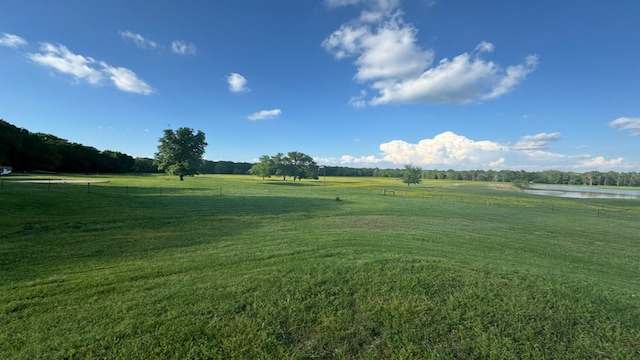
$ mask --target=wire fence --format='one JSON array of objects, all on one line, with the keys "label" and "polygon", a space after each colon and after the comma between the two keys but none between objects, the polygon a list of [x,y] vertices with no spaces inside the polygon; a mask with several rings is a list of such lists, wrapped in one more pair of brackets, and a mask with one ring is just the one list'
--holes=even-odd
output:
[{"label": "wire fence", "polygon": [[536,195],[532,195],[494,190],[474,193],[450,191],[417,187],[409,188],[401,186],[396,187],[327,185],[296,183],[275,183],[255,185],[251,184],[226,185],[203,187],[192,187],[188,185],[142,186],[116,184],[100,181],[56,180],[14,181],[1,179],[0,184],[0,198],[14,194],[23,194],[20,196],[40,196],[51,195],[78,196],[82,193],[101,196],[158,196],[167,197],[172,196],[217,197],[261,197],[270,196],[319,198],[341,200],[353,200],[359,197],[378,197],[380,201],[423,200],[441,203],[437,206],[472,206],[479,212],[493,208],[497,208],[522,212],[528,211],[532,214],[570,214],[578,216],[640,220],[640,199],[618,199],[613,202],[600,199],[570,199]]}]

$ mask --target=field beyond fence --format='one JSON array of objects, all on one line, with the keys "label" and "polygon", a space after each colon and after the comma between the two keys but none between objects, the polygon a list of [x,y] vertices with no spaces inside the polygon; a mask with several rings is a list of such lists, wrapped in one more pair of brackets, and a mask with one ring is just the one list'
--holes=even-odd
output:
[{"label": "field beyond fence", "polygon": [[[96,195],[115,196],[119,195],[132,196],[243,196],[260,197],[286,195],[284,196],[334,197],[353,195],[374,197],[378,195],[403,198],[413,198],[438,201],[446,200],[461,204],[506,207],[519,211],[527,211],[545,213],[563,212],[578,215],[608,218],[615,217],[640,219],[640,206],[637,200],[621,199],[591,199],[585,200],[561,199],[545,196],[527,195],[515,193],[519,190],[506,183],[449,181],[443,180],[436,180],[408,187],[396,179],[388,179],[368,181],[357,178],[333,178],[329,183],[310,180],[303,182],[283,181],[279,179],[269,179],[261,181],[245,176],[231,176],[217,175],[203,178],[214,179],[224,179],[219,183],[213,181],[204,186],[198,187],[200,180],[195,184],[189,181],[181,183],[169,181],[151,183],[140,186],[117,183],[112,184],[108,177],[100,178],[79,178],[75,177],[43,179],[25,179],[2,182],[1,190],[32,193],[36,197],[44,192],[71,193],[91,193]],[[227,181],[236,177],[244,181]],[[457,191],[463,185],[469,186]],[[160,178],[156,175],[151,177]]]}]

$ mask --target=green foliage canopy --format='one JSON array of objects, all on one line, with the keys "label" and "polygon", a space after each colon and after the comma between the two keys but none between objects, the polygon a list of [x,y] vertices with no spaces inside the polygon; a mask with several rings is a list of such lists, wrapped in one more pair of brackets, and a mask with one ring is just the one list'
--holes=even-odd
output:
[{"label": "green foliage canopy", "polygon": [[272,158],[268,155],[262,155],[259,160],[259,162],[254,165],[249,169],[249,174],[257,176],[262,177],[263,181],[266,178],[270,178],[273,173],[274,169],[274,162]]},{"label": "green foliage canopy", "polygon": [[421,182],[422,174],[422,169],[419,167],[408,164],[404,166],[404,170],[403,172],[402,179],[403,183],[405,183],[409,186],[412,184],[418,184]]},{"label": "green foliage canopy", "polygon": [[183,127],[176,130],[175,132],[171,129],[164,129],[164,136],[159,139],[158,151],[155,155],[155,163],[159,169],[165,171],[169,174],[179,176],[182,182],[184,176],[192,176],[200,173],[202,167],[205,148],[208,145],[205,140],[205,134],[199,130],[194,135],[194,129]]},{"label": "green foliage canopy", "polygon": [[318,179],[318,166],[311,156],[297,151],[292,151],[286,154],[280,153],[273,156],[265,155],[261,156],[258,163],[251,167],[249,173],[263,178],[267,178],[273,175],[280,176],[286,181],[287,176],[293,177],[293,181],[305,178]]}]

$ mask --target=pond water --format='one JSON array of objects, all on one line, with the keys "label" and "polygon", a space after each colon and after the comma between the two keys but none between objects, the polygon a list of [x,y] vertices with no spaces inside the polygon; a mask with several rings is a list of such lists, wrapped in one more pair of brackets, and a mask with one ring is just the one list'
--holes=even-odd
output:
[{"label": "pond water", "polygon": [[631,199],[640,199],[640,190],[622,189],[599,188],[595,187],[563,186],[553,185],[533,184],[525,192],[532,194],[550,196],[554,196],[572,198],[608,198]]}]

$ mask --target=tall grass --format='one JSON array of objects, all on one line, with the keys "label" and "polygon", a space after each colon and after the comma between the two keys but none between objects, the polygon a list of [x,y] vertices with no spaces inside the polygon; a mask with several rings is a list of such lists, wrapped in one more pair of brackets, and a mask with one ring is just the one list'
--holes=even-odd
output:
[{"label": "tall grass", "polygon": [[108,184],[25,184],[5,181],[0,196],[0,354],[7,359],[59,358],[365,358],[635,358],[640,356],[640,205],[636,200],[579,200],[542,197],[491,187],[495,184],[433,181],[409,188],[396,179],[329,178],[325,181],[286,182],[241,176],[198,176],[181,182],[166,176],[106,176]]}]

